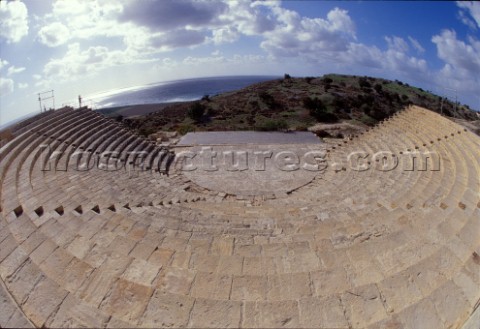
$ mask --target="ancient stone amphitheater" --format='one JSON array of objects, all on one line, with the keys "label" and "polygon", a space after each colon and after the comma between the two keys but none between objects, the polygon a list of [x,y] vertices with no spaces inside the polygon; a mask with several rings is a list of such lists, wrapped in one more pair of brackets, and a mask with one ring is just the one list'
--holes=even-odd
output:
[{"label": "ancient stone amphitheater", "polygon": [[[221,175],[206,180],[205,173],[185,172],[172,165],[173,153],[180,150],[162,148],[133,134],[118,123],[87,109],[63,109],[40,115],[15,127],[13,140],[0,149],[0,327],[226,327],[405,328],[479,328],[480,269],[480,138],[438,114],[411,106],[363,134],[332,144],[316,145],[324,150],[329,167],[319,173],[283,177],[286,188],[264,192],[259,176],[231,177],[223,183]],[[440,168],[410,168],[400,165],[394,170],[350,170],[346,155],[359,151],[373,155],[378,151],[391,152],[393,157],[417,151],[429,151],[438,155]],[[106,151],[119,156],[108,158],[126,166],[122,170],[109,171],[97,166],[73,167],[101,161]],[[136,159],[134,151],[146,151],[142,170],[127,170]],[[313,146],[295,145],[296,151]],[[375,159],[369,157],[366,164],[375,165]]]}]

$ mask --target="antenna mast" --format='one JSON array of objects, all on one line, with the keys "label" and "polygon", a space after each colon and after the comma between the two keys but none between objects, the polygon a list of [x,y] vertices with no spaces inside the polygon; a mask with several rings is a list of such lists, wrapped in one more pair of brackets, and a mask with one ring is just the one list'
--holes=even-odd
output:
[{"label": "antenna mast", "polygon": [[38,93],[38,98],[40,110],[40,112],[44,112],[47,110],[44,104],[43,109],[42,106],[42,101],[49,100],[51,99],[52,101],[52,105],[53,105],[52,109],[55,109],[55,103],[54,90],[49,90],[51,91],[47,91]]}]

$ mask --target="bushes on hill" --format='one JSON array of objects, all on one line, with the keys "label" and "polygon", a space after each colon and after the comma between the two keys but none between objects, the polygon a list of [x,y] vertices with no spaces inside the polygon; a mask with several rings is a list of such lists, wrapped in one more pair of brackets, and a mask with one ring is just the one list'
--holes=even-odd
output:
[{"label": "bushes on hill", "polygon": [[282,119],[278,120],[274,120],[270,119],[271,120],[267,120],[260,124],[256,126],[256,130],[265,131],[275,131],[284,130],[288,129],[288,125],[286,121]]},{"label": "bushes on hill", "polygon": [[326,108],[322,101],[316,97],[314,98],[307,97],[302,100],[303,104],[303,105],[306,109],[310,110],[310,114],[313,115],[312,111],[314,112],[318,110],[324,111]]},{"label": "bushes on hill", "polygon": [[201,120],[202,119],[206,109],[205,105],[204,105],[199,102],[194,102],[190,107],[187,112],[187,115],[193,120],[197,122]]},{"label": "bushes on hill", "polygon": [[312,98],[308,97],[303,99],[303,104],[305,108],[309,110],[310,115],[314,117],[317,121],[330,123],[338,121],[338,117],[335,114],[328,112],[326,107],[322,101],[316,97]]},{"label": "bushes on hill", "polygon": [[265,91],[263,91],[259,93],[259,97],[263,103],[267,105],[269,109],[274,109],[276,108],[281,109],[283,106],[275,100],[275,99],[272,95]]},{"label": "bushes on hill", "polygon": [[366,88],[365,89],[371,88],[371,85],[367,78],[363,77],[360,77],[359,80],[359,85],[362,89]]}]

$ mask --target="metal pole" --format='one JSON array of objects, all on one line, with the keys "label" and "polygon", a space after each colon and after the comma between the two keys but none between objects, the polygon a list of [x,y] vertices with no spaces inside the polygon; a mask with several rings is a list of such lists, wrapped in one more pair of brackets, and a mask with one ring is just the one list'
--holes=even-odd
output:
[{"label": "metal pole", "polygon": [[41,113],[42,111],[41,100],[40,93],[38,93],[38,98],[40,110]]}]

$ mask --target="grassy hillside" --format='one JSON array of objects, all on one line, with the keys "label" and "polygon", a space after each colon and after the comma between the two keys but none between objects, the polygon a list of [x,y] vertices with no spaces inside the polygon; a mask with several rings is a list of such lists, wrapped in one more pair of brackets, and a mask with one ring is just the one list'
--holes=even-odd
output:
[{"label": "grassy hillside", "polygon": [[331,123],[346,122],[353,124],[372,126],[379,121],[411,104],[418,105],[454,118],[470,121],[479,120],[478,115],[467,106],[453,103],[429,92],[398,81],[366,77],[330,74],[320,77],[290,78],[287,74],[283,79],[274,80],[255,84],[240,90],[211,97],[206,96],[200,101],[183,103],[167,106],[161,110],[136,119],[123,119],[125,123],[146,136],[159,130],[175,130],[181,133],[189,131],[248,130],[282,130],[287,129],[304,130],[318,123]]}]

